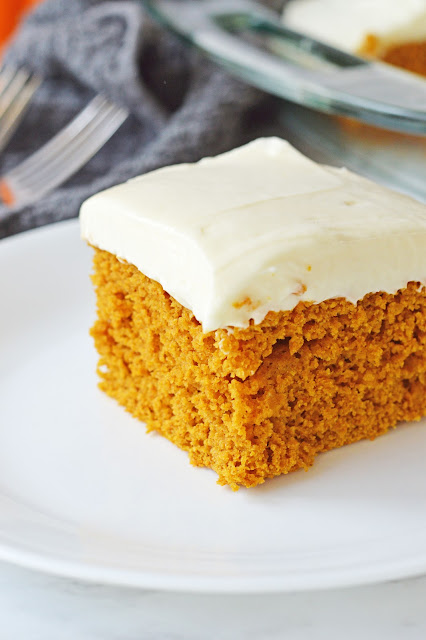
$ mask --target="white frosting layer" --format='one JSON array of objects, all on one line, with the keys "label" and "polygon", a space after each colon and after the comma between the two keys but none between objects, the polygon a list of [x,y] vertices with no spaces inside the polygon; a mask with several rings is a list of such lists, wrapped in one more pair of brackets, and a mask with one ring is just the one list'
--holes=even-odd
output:
[{"label": "white frosting layer", "polygon": [[159,282],[168,293],[193,312],[206,331],[229,326],[246,326],[251,318],[258,324],[270,310],[290,310],[301,300],[318,302],[335,297],[344,297],[353,302],[374,291],[396,292],[410,281],[426,282],[426,207],[411,199],[378,186],[345,170],[317,165],[279,138],[265,138],[214,158],[207,158],[198,163],[163,168],[97,194],[84,203],[80,216],[82,235],[89,243],[133,264],[146,275]]},{"label": "white frosting layer", "polygon": [[354,52],[358,51],[362,45],[367,35],[374,35],[378,37],[381,49],[385,50],[390,46],[405,43],[426,40],[426,0],[291,0],[286,6],[284,13],[284,22],[289,27],[308,34],[342,49]]}]

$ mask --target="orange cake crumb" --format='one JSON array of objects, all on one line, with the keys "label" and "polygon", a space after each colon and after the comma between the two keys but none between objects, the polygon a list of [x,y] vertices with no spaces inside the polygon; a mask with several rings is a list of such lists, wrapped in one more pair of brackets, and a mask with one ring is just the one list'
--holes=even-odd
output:
[{"label": "orange cake crumb", "polygon": [[370,293],[355,305],[343,299],[330,299],[318,304],[300,302],[292,311],[270,312],[260,324],[231,330],[220,329],[205,334],[193,314],[135,267],[119,260],[108,252],[95,249],[93,281],[97,292],[98,318],[91,332],[100,355],[98,371],[101,389],[114,398],[133,415],[186,451],[194,465],[210,467],[215,470],[222,485],[253,487],[268,478],[311,466],[319,453],[366,438],[372,439],[405,420],[416,420],[426,414],[426,291],[413,281],[395,294]]},{"label": "orange cake crumb", "polygon": [[416,43],[409,43],[392,47],[387,50],[382,59],[388,63],[424,76],[426,76],[426,42],[418,42]]},{"label": "orange cake crumb", "polygon": [[360,54],[370,57],[377,58],[385,62],[418,74],[426,76],[426,41],[412,42],[404,43],[383,48],[379,38],[371,34],[366,37],[364,42],[359,51]]}]

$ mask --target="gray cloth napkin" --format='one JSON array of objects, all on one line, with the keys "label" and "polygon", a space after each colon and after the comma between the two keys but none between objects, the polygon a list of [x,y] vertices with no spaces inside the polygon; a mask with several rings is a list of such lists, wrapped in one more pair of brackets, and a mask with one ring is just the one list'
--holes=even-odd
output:
[{"label": "gray cloth napkin", "polygon": [[6,52],[5,62],[40,72],[45,80],[34,97],[29,111],[3,156],[0,166],[2,172],[15,166],[49,139],[77,114],[96,93],[102,93],[112,101],[127,108],[131,115],[114,136],[90,162],[64,185],[37,203],[19,210],[11,211],[0,205],[0,238],[34,227],[77,216],[82,202],[91,194],[140,174],[168,164],[195,161],[204,156],[218,154],[261,134],[272,104],[265,95],[231,77],[152,22],[136,0],[101,1],[97,0],[46,0],[27,19]]}]

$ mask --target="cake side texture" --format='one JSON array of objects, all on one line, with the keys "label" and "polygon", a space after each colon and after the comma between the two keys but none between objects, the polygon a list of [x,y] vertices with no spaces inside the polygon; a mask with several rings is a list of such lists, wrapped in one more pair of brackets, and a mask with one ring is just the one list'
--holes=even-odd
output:
[{"label": "cake side texture", "polygon": [[100,356],[98,371],[102,390],[115,399],[133,415],[186,451],[193,465],[211,467],[218,474],[221,485],[253,487],[268,478],[311,466],[319,453],[366,438],[373,439],[405,420],[416,420],[426,414],[426,292],[418,282],[412,282],[394,294],[379,292],[366,294],[356,305],[342,298],[326,300],[317,304],[301,301],[293,310],[268,313],[260,324],[251,323],[247,328],[219,329],[207,333],[191,312],[135,267],[106,251],[95,249],[93,281],[97,292],[98,318],[91,332]]}]

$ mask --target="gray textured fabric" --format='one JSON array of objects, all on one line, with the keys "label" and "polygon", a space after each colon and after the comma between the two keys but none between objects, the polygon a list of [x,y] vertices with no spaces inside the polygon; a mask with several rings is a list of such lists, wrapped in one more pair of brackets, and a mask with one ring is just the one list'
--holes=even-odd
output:
[{"label": "gray textured fabric", "polygon": [[42,74],[44,82],[34,97],[30,110],[1,160],[0,170],[4,171],[15,166],[49,139],[80,111],[95,93],[101,93],[116,103],[127,107],[132,115],[101,151],[77,174],[60,188],[34,205],[12,212],[0,205],[0,238],[33,227],[76,216],[82,201],[93,193],[134,176],[167,164],[194,161],[205,155],[214,155],[242,143],[261,132],[260,108],[268,112],[269,104],[263,94],[239,82],[206,61],[152,22],[136,0],[99,1],[95,0],[45,0],[23,25],[6,53],[6,63],[25,66]]}]

